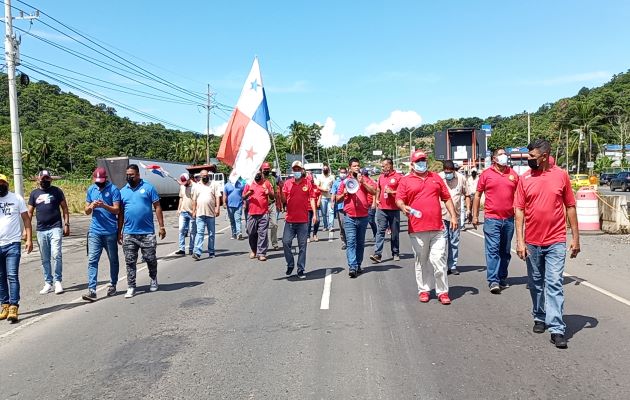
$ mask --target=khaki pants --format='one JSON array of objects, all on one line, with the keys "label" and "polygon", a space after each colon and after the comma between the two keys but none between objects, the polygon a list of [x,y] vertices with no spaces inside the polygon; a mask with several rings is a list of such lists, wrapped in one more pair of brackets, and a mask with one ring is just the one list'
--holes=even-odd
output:
[{"label": "khaki pants", "polygon": [[273,248],[277,246],[278,239],[277,238],[278,227],[277,220],[276,205],[274,203],[269,205],[268,212],[268,227],[270,235],[270,239],[269,246]]},{"label": "khaki pants", "polygon": [[426,232],[411,233],[410,238],[415,257],[415,265],[416,279],[419,292],[428,292],[435,289],[437,295],[444,293],[448,293],[446,239],[443,231],[430,231]]}]

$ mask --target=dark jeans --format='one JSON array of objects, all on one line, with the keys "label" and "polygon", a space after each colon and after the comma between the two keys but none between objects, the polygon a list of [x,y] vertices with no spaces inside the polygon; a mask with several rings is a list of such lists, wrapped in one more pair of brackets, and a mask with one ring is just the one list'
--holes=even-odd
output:
[{"label": "dark jeans", "polygon": [[350,270],[356,270],[360,267],[364,257],[365,237],[368,221],[368,217],[350,217],[346,215],[344,219],[346,237],[347,241],[347,246],[346,253],[348,265]]},{"label": "dark jeans", "polygon": [[385,239],[386,232],[388,225],[391,229],[391,250],[392,256],[399,255],[399,242],[400,220],[400,210],[389,210],[377,209],[376,214],[376,220],[378,229],[375,241],[375,249],[374,253],[379,256],[382,255]]},{"label": "dark jeans", "polygon": [[268,248],[267,230],[268,228],[268,213],[260,215],[248,215],[246,225],[249,245],[252,252],[259,256],[266,256]]},{"label": "dark jeans", "polygon": [[500,219],[485,218],[483,228],[485,239],[485,251],[487,267],[487,280],[488,284],[497,283],[504,284],[508,274],[508,268],[511,258],[511,243],[514,232],[514,218]]},{"label": "dark jeans", "polygon": [[19,305],[20,295],[19,270],[19,266],[21,255],[21,242],[15,242],[0,247],[0,303],[2,304]]},{"label": "dark jeans", "polygon": [[117,284],[119,271],[119,265],[117,235],[116,233],[106,235],[89,232],[88,235],[88,289],[92,290],[96,290],[97,284],[98,265],[103,249],[106,251],[110,264],[110,283],[115,286]]},{"label": "dark jeans", "polygon": [[321,219],[318,214],[318,218],[317,223],[313,224],[312,225],[313,211],[309,209],[308,216],[308,220],[309,218],[308,225],[308,236],[316,236],[319,230],[320,222],[320,218]]},{"label": "dark jeans", "polygon": [[299,250],[298,257],[298,271],[304,271],[305,269],[307,244],[308,232],[308,223],[293,223],[285,222],[282,240],[285,259],[287,264],[287,268],[293,268],[295,263],[291,248],[293,240],[297,235],[298,249]]},{"label": "dark jeans", "polygon": [[372,231],[374,239],[375,237],[376,239],[377,231],[377,225],[375,220],[376,210],[376,209],[370,207],[368,211],[368,222]]},{"label": "dark jeans", "polygon": [[156,249],[157,243],[155,234],[123,234],[123,252],[125,257],[127,276],[127,284],[128,288],[136,288],[136,267],[138,252],[140,250],[148,268],[150,279],[157,279],[157,264]]},{"label": "dark jeans", "polygon": [[340,229],[340,238],[342,242],[343,245],[346,245],[346,239],[344,221],[345,216],[345,212],[342,210],[337,210],[337,217]]}]

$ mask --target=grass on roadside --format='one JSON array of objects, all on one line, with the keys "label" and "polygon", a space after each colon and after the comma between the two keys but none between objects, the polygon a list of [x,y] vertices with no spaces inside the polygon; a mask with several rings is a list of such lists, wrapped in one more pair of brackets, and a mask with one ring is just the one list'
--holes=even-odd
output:
[{"label": "grass on roadside", "polygon": [[[73,214],[83,214],[84,210],[86,193],[87,189],[92,183],[91,179],[78,179],[74,180],[66,179],[53,180],[53,185],[59,187],[64,192],[70,213]],[[28,203],[28,197],[31,191],[37,188],[37,182],[33,181],[27,181],[25,184],[25,199]]]}]

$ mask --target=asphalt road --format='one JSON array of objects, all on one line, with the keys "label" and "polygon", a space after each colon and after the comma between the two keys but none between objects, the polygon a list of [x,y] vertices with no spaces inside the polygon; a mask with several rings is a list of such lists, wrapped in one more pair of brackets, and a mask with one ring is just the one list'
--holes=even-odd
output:
[{"label": "asphalt road", "polygon": [[[429,304],[418,303],[411,251],[407,233],[402,234],[402,261],[392,263],[387,246],[381,265],[364,264],[364,275],[350,280],[339,241],[309,243],[306,281],[284,275],[285,263],[281,252],[270,252],[268,262],[249,261],[246,241],[232,241],[225,232],[218,235],[216,259],[193,262],[190,257],[174,258],[176,230],[171,228],[159,248],[159,292],[149,293],[146,269],[138,273],[139,294],[129,301],[120,295],[106,299],[99,291],[99,301],[89,305],[78,299],[85,289],[85,268],[80,236],[66,254],[68,292],[62,295],[36,295],[40,285],[34,256],[25,262],[23,291],[22,320],[18,325],[0,324],[0,398],[15,399],[371,399],[630,399],[630,306],[594,290],[569,277],[565,282],[566,295],[565,314],[570,348],[561,351],[549,344],[549,334],[532,334],[531,302],[526,288],[524,264],[514,256],[511,267],[510,287],[500,295],[491,295],[486,288],[482,232],[463,233],[459,264],[462,275],[449,277],[453,305],[443,307],[433,298]],[[321,308],[327,280],[330,284],[329,309]],[[579,272],[583,261],[572,261],[566,270]],[[99,273],[99,281],[106,281],[106,272]],[[122,281],[118,291],[127,289]],[[226,227],[223,217],[219,229]]]},{"label": "asphalt road", "polygon": [[598,187],[598,191],[605,195],[624,195],[629,198],[630,198],[630,192],[624,192],[620,190],[611,191],[609,186],[608,185],[604,186],[602,185]]}]

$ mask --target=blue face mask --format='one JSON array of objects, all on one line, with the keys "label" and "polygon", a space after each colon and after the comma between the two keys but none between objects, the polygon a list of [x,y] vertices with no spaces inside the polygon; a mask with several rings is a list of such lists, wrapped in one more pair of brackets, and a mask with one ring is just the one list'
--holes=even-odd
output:
[{"label": "blue face mask", "polygon": [[454,176],[454,173],[450,172],[452,173],[445,173],[445,178],[448,180],[452,180]]},{"label": "blue face mask", "polygon": [[298,171],[299,172],[293,172],[293,175],[295,179],[300,179],[302,176],[302,172]]},{"label": "blue face mask", "polygon": [[416,172],[423,173],[427,171],[427,165],[426,161],[419,161],[415,163],[414,164],[414,169]]}]

